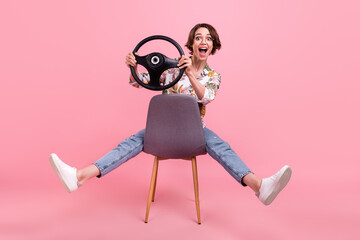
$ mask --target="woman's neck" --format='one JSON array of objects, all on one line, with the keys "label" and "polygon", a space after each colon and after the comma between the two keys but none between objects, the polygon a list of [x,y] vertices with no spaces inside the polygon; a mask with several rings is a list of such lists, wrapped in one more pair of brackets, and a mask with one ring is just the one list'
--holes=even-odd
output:
[{"label": "woman's neck", "polygon": [[198,74],[203,71],[203,70],[207,64],[207,61],[205,60],[200,60],[198,59],[194,56],[191,57],[192,62],[192,66],[197,74]]}]

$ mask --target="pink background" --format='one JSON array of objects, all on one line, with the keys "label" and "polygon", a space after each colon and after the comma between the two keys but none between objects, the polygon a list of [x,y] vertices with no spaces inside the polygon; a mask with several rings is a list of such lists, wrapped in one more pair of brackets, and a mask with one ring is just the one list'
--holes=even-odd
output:
[{"label": "pink background", "polygon": [[[360,7],[357,1],[173,1],[158,0],[146,1],[19,1],[0,2],[0,103],[1,161],[0,188],[0,239],[100,239],[229,239],[358,239],[360,235],[358,225],[360,218],[359,195],[360,90],[359,77]],[[149,99],[157,92],[135,89],[128,85],[129,70],[124,64],[124,57],[141,40],[149,35],[160,34],[170,36],[184,46],[190,28],[198,22],[210,22],[219,32],[223,46],[222,50],[209,59],[209,65],[222,74],[222,84],[215,101],[209,105],[205,119],[207,126],[217,133],[231,145],[258,176],[269,177],[285,164],[292,166],[293,176],[288,186],[270,207],[263,206],[248,188],[242,188],[218,163],[207,156],[199,157],[200,202],[203,225],[197,226],[196,221],[190,164],[186,162],[173,161],[160,164],[157,198],[151,209],[149,223],[143,224],[153,158],[143,153],[102,179],[94,179],[70,196],[63,188],[51,169],[48,159],[50,153],[55,152],[66,162],[77,167],[83,167],[99,158],[125,138],[144,127]]]}]

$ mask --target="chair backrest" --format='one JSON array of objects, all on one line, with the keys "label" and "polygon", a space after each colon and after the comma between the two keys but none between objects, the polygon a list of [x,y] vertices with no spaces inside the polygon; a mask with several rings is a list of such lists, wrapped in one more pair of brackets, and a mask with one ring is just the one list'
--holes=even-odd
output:
[{"label": "chair backrest", "polygon": [[203,129],[198,104],[193,97],[186,95],[167,95],[157,95],[152,98],[149,105],[145,135],[144,140],[144,152],[163,158],[167,158],[176,159],[193,157],[199,155],[206,154],[205,141]]}]

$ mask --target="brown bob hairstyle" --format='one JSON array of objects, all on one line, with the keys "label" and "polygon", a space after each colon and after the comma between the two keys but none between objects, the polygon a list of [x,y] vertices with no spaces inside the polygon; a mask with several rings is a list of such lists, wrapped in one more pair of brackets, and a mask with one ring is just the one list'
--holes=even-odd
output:
[{"label": "brown bob hairstyle", "polygon": [[186,47],[190,50],[190,54],[193,54],[193,50],[192,46],[194,42],[195,36],[195,32],[200,28],[207,28],[213,40],[213,48],[211,52],[212,56],[218,49],[219,51],[221,47],[221,43],[219,37],[219,36],[215,28],[209,24],[205,23],[201,23],[194,26],[189,33],[188,40],[185,46]]}]

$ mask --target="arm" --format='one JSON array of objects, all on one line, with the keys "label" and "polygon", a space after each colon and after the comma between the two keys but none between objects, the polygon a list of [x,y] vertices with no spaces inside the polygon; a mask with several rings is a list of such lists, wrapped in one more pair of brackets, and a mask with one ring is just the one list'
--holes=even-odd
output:
[{"label": "arm", "polygon": [[221,80],[221,75],[219,74],[214,71],[210,71],[207,76],[208,79],[207,79],[205,87],[205,92],[203,98],[200,100],[203,105],[205,105],[209,103],[215,99],[216,93],[220,86]]},{"label": "arm", "polygon": [[199,99],[203,99],[205,92],[206,89],[205,86],[200,83],[196,78],[195,74],[191,71],[190,70],[188,74],[185,70],[185,72],[189,79],[198,98]]},{"label": "arm", "polygon": [[204,86],[198,79],[196,79],[192,65],[191,59],[188,57],[183,56],[180,60],[178,65],[180,69],[186,67],[186,68],[185,72],[188,77],[191,84],[196,94],[198,101],[204,105],[208,104],[210,102],[215,98],[217,90],[218,90],[221,82],[221,78],[219,74],[214,71],[210,69],[208,70],[210,70],[208,74],[205,78],[208,78]]},{"label": "arm", "polygon": [[192,61],[190,58],[183,55],[180,60],[178,65],[180,70],[181,69],[186,68],[185,70],[185,74],[187,75],[194,90],[198,98],[198,99],[202,99],[204,95],[205,91],[205,87],[197,80],[192,66]]}]

